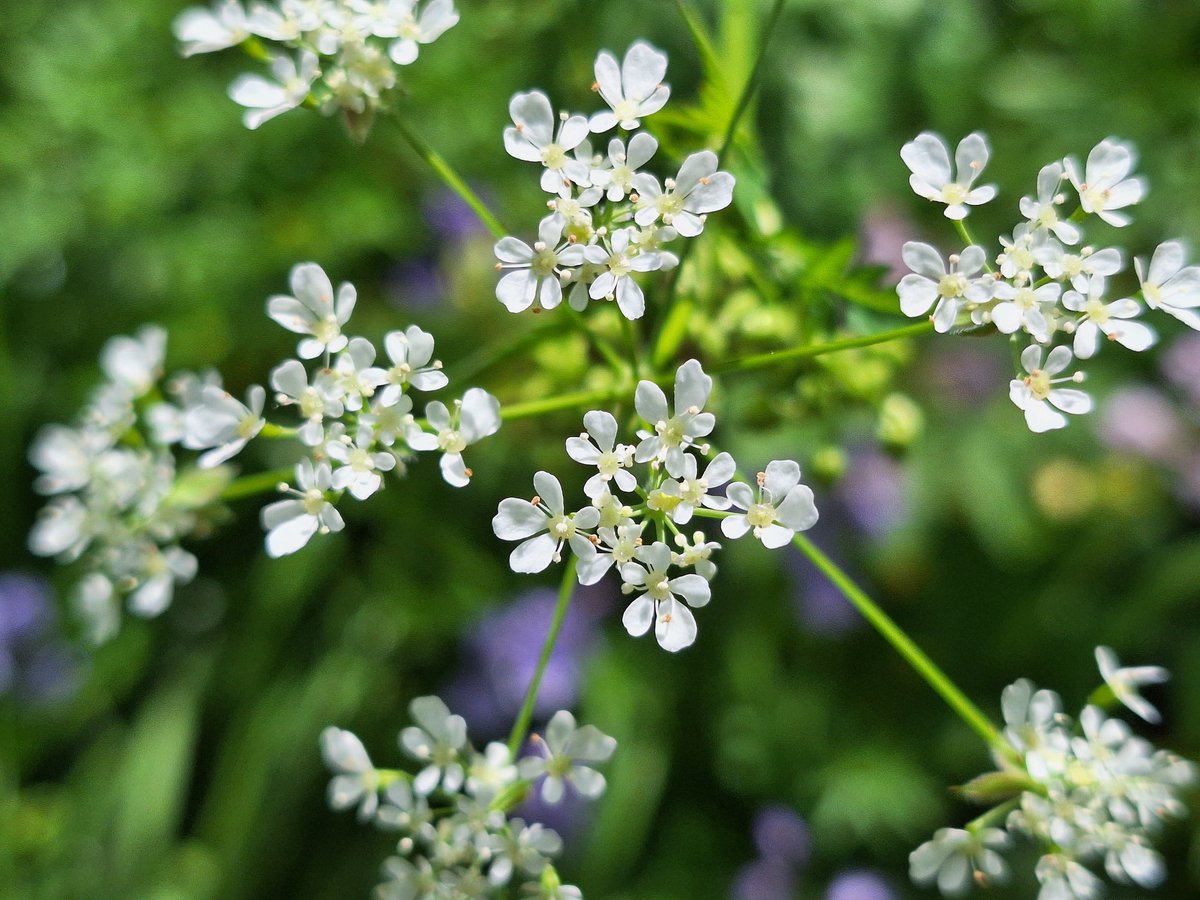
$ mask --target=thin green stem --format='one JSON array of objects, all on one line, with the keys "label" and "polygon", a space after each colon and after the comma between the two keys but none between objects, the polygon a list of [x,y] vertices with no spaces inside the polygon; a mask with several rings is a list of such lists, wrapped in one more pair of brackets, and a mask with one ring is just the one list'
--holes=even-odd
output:
[{"label": "thin green stem", "polygon": [[942,698],[990,747],[1002,749],[1006,746],[997,728],[975,705],[873,600],[863,591],[824,553],[802,534],[797,534],[792,541],[839,590],[877,631]]},{"label": "thin green stem", "polygon": [[411,129],[397,116],[390,117],[390,119],[413,150],[429,165],[448,187],[456,193],[473,211],[489,231],[497,238],[503,238],[510,233],[466,182],[434,148],[419,135]]},{"label": "thin green stem", "polygon": [[[967,246],[978,245],[963,219],[954,220],[954,226],[960,237],[964,241]],[[985,259],[984,268],[989,273],[995,272],[989,261]]]},{"label": "thin green stem", "polygon": [[965,829],[974,834],[985,828],[995,825],[1004,821],[1009,813],[1020,806],[1020,798],[1016,797],[1000,804],[988,810],[965,825]]},{"label": "thin green stem", "polygon": [[717,71],[721,69],[720,58],[715,49],[712,42],[703,25],[695,13],[684,0],[675,0],[675,5],[696,46],[698,51],[711,71]]},{"label": "thin green stem", "polygon": [[240,476],[228,484],[220,495],[220,499],[227,502],[261,494],[276,491],[280,483],[289,483],[295,472],[294,466]]},{"label": "thin green stem", "polygon": [[622,387],[572,393],[518,404],[502,405],[500,414],[503,421],[512,421],[540,416],[549,413],[603,403],[622,397],[630,393],[631,389],[627,387]]},{"label": "thin green stem", "polygon": [[744,371],[769,367],[781,362],[812,358],[831,353],[879,344],[932,332],[934,328],[932,321],[924,321],[919,323],[869,335],[763,353],[726,361],[711,367],[709,371],[713,373]]},{"label": "thin green stem", "polygon": [[778,22],[786,0],[775,0],[762,30],[758,53],[748,78],[739,97],[733,114],[727,126],[718,155],[723,160],[733,143],[738,125],[748,108],[758,87],[768,44]]},{"label": "thin green stem", "polygon": [[634,323],[622,315],[620,318],[622,330],[625,336],[629,351],[634,380],[641,380],[640,349]]},{"label": "thin green stem", "polygon": [[563,623],[574,588],[576,565],[576,556],[569,554],[565,567],[554,613],[534,674],[527,689],[520,711],[510,734],[508,745],[511,756],[516,757],[527,735],[540,685]]}]

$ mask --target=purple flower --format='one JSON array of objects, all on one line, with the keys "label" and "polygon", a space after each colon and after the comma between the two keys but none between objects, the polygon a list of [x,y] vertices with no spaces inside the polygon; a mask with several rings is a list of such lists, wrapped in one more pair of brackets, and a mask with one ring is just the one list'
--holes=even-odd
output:
[{"label": "purple flower", "polygon": [[58,634],[56,614],[48,583],[37,576],[16,572],[0,573],[0,695],[12,691],[19,697],[38,704],[48,703],[69,698],[79,686],[79,663],[69,646]]},{"label": "purple flower", "polygon": [[807,862],[810,851],[810,840],[809,829],[803,818],[789,808],[777,805],[767,807],[760,811],[755,818],[753,829],[755,843],[761,856],[765,859],[788,864],[794,867],[801,867]]},{"label": "purple flower", "polygon": [[767,859],[759,859],[741,868],[735,877],[730,893],[731,900],[790,900],[795,894],[795,878],[793,869],[788,863]]},{"label": "purple flower", "polygon": [[830,884],[823,900],[897,900],[897,895],[882,877],[868,870],[850,870],[838,874]]},{"label": "purple flower", "polygon": [[1129,387],[1116,390],[1102,406],[1098,427],[1101,439],[1115,449],[1160,462],[1168,462],[1177,458],[1186,441],[1182,426],[1171,403],[1163,393],[1151,387]]},{"label": "purple flower", "polygon": [[844,477],[838,486],[838,496],[856,526],[871,537],[882,537],[903,521],[908,513],[905,492],[905,473],[901,464],[878,450],[870,449],[852,454]]},{"label": "purple flower", "polygon": [[[425,200],[423,212],[425,220],[439,238],[445,241],[456,243],[475,235],[483,234],[485,230],[477,215],[459,196],[448,189],[442,189]],[[484,201],[491,205],[487,190],[476,190]]]},{"label": "purple flower", "polygon": [[1160,361],[1161,368],[1167,379],[1186,395],[1194,406],[1200,407],[1200,333],[1190,332],[1174,340],[1162,355]]}]

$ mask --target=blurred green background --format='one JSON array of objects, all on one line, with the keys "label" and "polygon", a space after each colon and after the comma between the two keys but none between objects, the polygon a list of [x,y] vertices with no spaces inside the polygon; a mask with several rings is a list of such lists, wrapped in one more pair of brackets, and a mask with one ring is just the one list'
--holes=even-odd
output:
[{"label": "blurred green background", "polygon": [[[356,731],[381,766],[401,761],[394,740],[412,696],[438,691],[469,718],[477,743],[497,735],[550,615],[538,579],[516,579],[488,525],[496,503],[542,466],[575,478],[560,444],[579,424],[573,415],[510,426],[475,451],[473,486],[455,493],[427,462],[365,505],[346,505],[349,530],[282,562],[264,558],[253,500],[212,540],[194,543],[202,574],[157,621],[128,620],[114,642],[89,652],[65,609],[31,641],[0,634],[8,673],[0,684],[0,896],[18,898],[366,897],[392,841],[326,809],[317,734],[328,723]],[[473,380],[509,401],[575,389],[589,378],[578,339],[549,322],[508,316],[495,300],[490,242],[385,122],[359,147],[331,120],[297,111],[247,133],[224,88],[252,63],[235,51],[182,61],[168,27],[184,4],[154,0],[31,0],[6,10],[0,41],[0,460],[0,570],[57,576],[23,549],[38,506],[24,449],[42,424],[70,420],[98,377],[95,358],[106,337],[154,320],[170,329],[168,368],[218,366],[233,389],[263,379],[294,343],[262,313],[293,263],[311,258],[360,289],[353,331],[373,338],[413,322],[434,332],[451,375],[480,369],[485,339],[544,329],[539,348],[496,364]],[[719,439],[749,465],[794,455],[814,474],[843,454],[846,474],[822,487],[819,537],[986,711],[996,711],[1001,688],[1020,675],[1061,691],[1070,710],[1096,685],[1092,647],[1107,642],[1128,662],[1168,665],[1176,680],[1151,696],[1166,714],[1156,742],[1200,757],[1200,345],[1160,316],[1162,347],[1137,359],[1110,349],[1092,368],[1101,411],[1060,434],[1031,436],[1006,398],[1006,352],[992,342],[939,339],[721,383]],[[740,179],[737,209],[701,243],[698,313],[684,350],[714,359],[812,333],[893,327],[895,318],[833,299],[826,288],[851,255],[885,265],[908,237],[953,245],[949,223],[910,192],[897,149],[920,130],[989,133],[1000,200],[970,218],[978,237],[1009,230],[1041,164],[1115,134],[1137,143],[1152,190],[1130,229],[1102,236],[1143,255],[1168,236],[1200,239],[1200,6],[1186,0],[1011,0],[994,3],[923,0],[790,0],[768,51],[761,95],[729,166]],[[623,633],[615,590],[581,595],[553,695],[622,742],[603,803],[570,819],[564,875],[596,898],[723,898],[757,854],[752,829],[761,809],[784,805],[808,821],[812,856],[793,876],[795,897],[820,897],[839,872],[870,869],[896,897],[926,896],[907,885],[907,853],[936,829],[973,816],[946,790],[987,767],[979,742],[800,559],[730,546],[696,645],[676,658]],[[715,143],[752,61],[765,2],[695,2],[723,67],[707,73],[673,3],[458,0],[463,19],[406,71],[405,116],[527,237],[544,207],[534,179],[500,145],[511,93],[539,85],[560,105],[592,112],[591,60],[642,36],[671,53],[672,104],[651,126],[674,156]],[[1200,895],[1200,834],[1194,820],[1168,834],[1169,898]],[[919,401],[926,425],[904,453],[878,440],[879,404],[896,389]],[[286,447],[241,458],[243,466],[287,464]],[[1030,898],[1032,857],[1007,895]],[[874,270],[853,276],[864,297],[873,294]],[[787,225],[775,231],[769,193]]]}]

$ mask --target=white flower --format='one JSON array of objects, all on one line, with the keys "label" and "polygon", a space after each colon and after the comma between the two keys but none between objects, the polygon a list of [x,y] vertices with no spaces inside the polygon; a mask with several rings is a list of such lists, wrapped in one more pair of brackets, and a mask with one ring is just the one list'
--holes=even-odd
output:
[{"label": "white flower", "polygon": [[1101,274],[1090,278],[1086,296],[1076,291],[1068,291],[1063,298],[1063,306],[1068,310],[1082,314],[1076,326],[1073,348],[1077,358],[1086,359],[1095,355],[1101,344],[1100,338],[1101,334],[1131,350],[1142,351],[1153,345],[1157,339],[1156,333],[1149,326],[1132,320],[1141,313],[1142,308],[1135,300],[1127,298],[1105,304],[1102,299],[1106,285],[1106,279]]},{"label": "white flower", "polygon": [[986,264],[986,255],[982,247],[972,245],[949,257],[949,268],[937,250],[926,243],[908,241],[902,247],[902,257],[913,273],[903,276],[897,287],[902,312],[909,317],[919,317],[927,315],[932,307],[935,330],[943,334],[952,327],[964,305],[983,303],[991,296],[987,279],[977,277]]},{"label": "white flower", "polygon": [[454,795],[464,783],[465,772],[459,758],[467,740],[467,725],[462,716],[452,714],[441,699],[435,696],[417,697],[410,703],[410,711],[417,725],[404,728],[400,734],[400,747],[417,760],[428,764],[413,780],[413,789],[418,796],[428,796],[441,784],[446,793]]},{"label": "white flower", "polygon": [[482,754],[476,753],[472,759],[466,783],[468,791],[477,798],[494,796],[517,780],[518,770],[506,745],[501,742],[493,741],[488,744]]},{"label": "white flower", "polygon": [[689,606],[698,608],[707,604],[712,596],[708,582],[698,574],[687,574],[671,578],[668,573],[674,559],[670,547],[661,541],[639,548],[636,555],[639,561],[623,564],[620,568],[623,593],[631,593],[640,588],[643,592],[631,602],[623,614],[622,622],[631,636],[637,637],[645,634],[654,624],[656,640],[663,649],[676,652],[694,643],[697,633],[697,624]]},{"label": "white flower", "polygon": [[562,115],[557,135],[554,129],[555,117],[548,96],[537,90],[513,95],[509,109],[514,125],[504,130],[504,143],[508,153],[518,159],[542,163],[545,168],[541,178],[542,190],[557,194],[566,182],[584,186],[588,184],[589,169],[586,163],[569,154],[588,137],[587,119],[581,115],[571,116]]},{"label": "white flower", "polygon": [[1041,857],[1035,867],[1035,874],[1041,885],[1037,900],[1093,900],[1102,894],[1103,882],[1089,870],[1064,853],[1053,853]]},{"label": "white flower", "polygon": [[396,466],[396,458],[392,453],[384,451],[372,451],[374,436],[369,428],[360,428],[353,443],[344,435],[338,440],[330,440],[326,445],[326,454],[341,465],[332,472],[331,484],[335,490],[348,490],[357,500],[365,500],[380,489],[383,481],[381,472],[391,471]]},{"label": "white flower", "polygon": [[195,7],[187,8],[177,16],[172,25],[173,34],[182,44],[181,52],[186,57],[196,54],[218,51],[240,44],[250,36],[245,9],[238,0],[220,0],[211,10]]},{"label": "white flower", "polygon": [[1200,307],[1200,266],[1193,265],[1185,267],[1186,252],[1183,244],[1177,240],[1158,245],[1147,267],[1140,258],[1135,259],[1135,268],[1141,287],[1143,297],[1151,309],[1161,310],[1194,329],[1200,330],[1200,312],[1195,308]]},{"label": "white flower", "polygon": [[1169,672],[1164,668],[1156,666],[1120,667],[1118,657],[1110,647],[1100,646],[1095,649],[1095,658],[1103,679],[1118,700],[1136,714],[1148,722],[1156,724],[1162,720],[1156,708],[1142,697],[1139,692],[1140,686],[1163,683],[1169,680]]},{"label": "white flower", "polygon": [[598,245],[591,245],[583,251],[588,262],[603,267],[591,282],[588,292],[589,297],[595,300],[602,299],[615,300],[621,312],[627,319],[636,320],[645,313],[645,300],[643,291],[633,277],[633,273],[653,271],[662,268],[663,256],[654,252],[641,253],[631,240],[634,229],[627,228],[617,230],[611,234],[608,251]]},{"label": "white flower", "polygon": [[133,398],[139,398],[145,395],[162,376],[162,368],[166,349],[167,331],[161,327],[151,325],[140,328],[136,337],[118,336],[108,339],[101,352],[100,364],[103,371],[111,381],[127,389]]},{"label": "white flower", "polygon": [[703,231],[706,215],[724,208],[731,203],[735,179],[730,173],[717,171],[718,161],[716,154],[710,151],[700,151],[685,158],[675,179],[667,179],[662,190],[654,176],[647,173],[640,173],[634,176],[633,183],[638,195],[635,222],[644,229],[658,220],[673,227],[683,237],[695,237]]},{"label": "white flower", "polygon": [[1000,235],[999,240],[1004,250],[996,259],[1003,277],[1020,281],[1032,281],[1031,270],[1037,263],[1037,251],[1045,240],[1044,236],[1045,232],[1033,232],[1029,223],[1025,222],[1016,226],[1011,241]]},{"label": "white flower", "polygon": [[684,468],[679,477],[679,501],[671,511],[671,517],[676,524],[685,524],[690,521],[696,508],[701,506],[717,510],[729,509],[730,502],[727,497],[709,494],[710,490],[725,484],[735,475],[736,464],[731,455],[722,451],[710,461],[702,475],[697,476],[698,466],[696,458],[688,453],[684,457]]},{"label": "white flower", "polygon": [[1042,363],[1043,349],[1035,343],[1021,353],[1021,363],[1028,374],[1022,379],[1013,379],[1010,383],[1010,398],[1015,405],[1024,411],[1027,423],[1031,431],[1038,433],[1065,427],[1068,422],[1062,412],[1076,415],[1089,413],[1093,407],[1091,397],[1083,391],[1053,386],[1065,382],[1077,383],[1082,380],[1082,374],[1056,379],[1051,377],[1063,371],[1071,364],[1073,358],[1071,350],[1063,346],[1055,347],[1047,357],[1044,368]]},{"label": "white flower", "polygon": [[446,386],[449,380],[442,370],[441,361],[431,361],[434,349],[434,337],[417,326],[413,325],[402,331],[391,331],[384,336],[384,349],[393,365],[385,371],[387,382],[379,398],[380,406],[389,407],[398,403],[405,387],[410,386],[416,390],[433,391]]},{"label": "white flower", "polygon": [[628,521],[615,527],[603,526],[599,527],[597,534],[600,543],[596,545],[588,543],[586,547],[581,543],[575,546],[578,559],[577,577],[580,584],[589,585],[596,584],[613,565],[619,566],[635,559],[638,548],[642,546],[641,534],[645,524]]},{"label": "white flower", "polygon": [[346,408],[356,412],[363,407],[363,400],[373,396],[377,388],[387,383],[388,377],[386,372],[381,368],[373,366],[376,356],[376,350],[373,344],[365,338],[355,337],[350,340],[335,362],[333,374],[337,384],[342,393],[342,400]]},{"label": "white flower", "polygon": [[313,359],[321,355],[340,351],[347,346],[348,339],[340,330],[346,324],[355,306],[356,292],[352,284],[344,283],[339,286],[335,300],[332,284],[323,269],[317,263],[303,263],[294,266],[290,274],[290,285],[294,296],[276,295],[268,299],[267,308],[269,317],[293,333],[309,336],[298,343],[297,354],[302,359]]},{"label": "white flower", "polygon": [[542,800],[555,805],[563,798],[564,782],[568,782],[584,797],[595,799],[603,793],[606,783],[604,776],[586,764],[602,763],[610,759],[617,747],[617,741],[590,724],[577,729],[575,717],[568,711],[560,710],[549,720],[544,737],[535,734],[531,739],[541,755],[523,758],[519,764],[521,776],[529,781],[544,775],[541,790]]},{"label": "white flower", "polygon": [[1017,286],[1001,281],[994,285],[994,297],[999,301],[989,310],[989,315],[997,330],[1004,334],[1011,334],[1022,328],[1039,341],[1048,341],[1053,330],[1053,311],[1062,290],[1061,284],[1051,282],[1036,288],[1027,284]]},{"label": "white flower", "polygon": [[536,495],[533,502],[515,498],[506,498],[500,502],[497,513],[492,522],[494,532],[499,539],[522,541],[510,554],[509,563],[514,572],[529,574],[543,571],[553,562],[559,561],[562,544],[567,542],[580,557],[594,551],[591,543],[580,531],[593,529],[599,524],[600,514],[594,506],[586,506],[574,513],[566,514],[561,485],[551,473],[540,471],[533,476]]},{"label": "white flower", "polygon": [[425,414],[429,425],[438,431],[434,435],[412,427],[406,437],[409,446],[417,451],[440,450],[444,453],[439,466],[445,481],[455,487],[466,487],[472,474],[463,461],[462,452],[470,445],[497,432],[501,423],[499,401],[481,388],[470,388],[460,401],[456,401],[453,415],[441,401],[432,401],[426,407]]},{"label": "white flower", "polygon": [[305,420],[298,433],[301,442],[308,446],[317,446],[324,438],[324,419],[338,419],[344,414],[343,389],[330,370],[323,370],[317,373],[310,385],[307,371],[302,363],[297,360],[286,360],[270,373],[270,384],[277,392],[274,400],[282,406],[297,405],[300,414]]},{"label": "white flower", "polygon": [[1072,157],[1065,158],[1063,162],[1066,173],[1079,194],[1081,206],[1085,212],[1096,215],[1114,227],[1122,227],[1131,221],[1129,215],[1113,211],[1141,202],[1147,187],[1143,179],[1128,177],[1138,159],[1133,144],[1108,137],[1090,151],[1082,175],[1077,161]]},{"label": "white flower", "polygon": [[321,753],[326,764],[335,774],[328,787],[328,801],[331,808],[339,811],[358,805],[358,817],[362,822],[373,818],[379,804],[378,790],[379,778],[360,739],[351,732],[331,726],[324,729],[320,736]]},{"label": "white flower", "polygon": [[[638,172],[654,155],[658,148],[658,142],[650,133],[640,132],[631,137],[627,146],[620,138],[613,138],[608,144],[608,162],[611,168],[604,170],[603,179],[606,185],[605,195],[609,201],[619,202],[634,190],[634,178]],[[591,180],[595,184],[599,180],[594,172]]]},{"label": "white flower", "polygon": [[128,596],[127,602],[131,612],[144,617],[154,617],[163,612],[172,602],[175,584],[186,584],[194,578],[198,569],[198,562],[195,556],[176,546],[168,547],[161,551],[153,545],[147,545],[141,555],[140,583]]},{"label": "white flower", "polygon": [[287,489],[294,498],[277,501],[266,506],[261,513],[262,526],[267,530],[266,547],[268,555],[274,558],[293,553],[304,547],[316,532],[337,532],[343,529],[344,521],[336,509],[327,499],[326,494],[332,487],[332,474],[329,464],[322,462],[314,465],[312,461],[305,459],[297,463],[296,472],[297,489]]},{"label": "white flower", "polygon": [[1109,276],[1120,272],[1125,265],[1121,251],[1116,248],[1107,248],[1097,251],[1090,247],[1084,247],[1077,253],[1068,253],[1057,241],[1049,240],[1035,251],[1037,262],[1044,268],[1047,275],[1056,280],[1069,281],[1074,289],[1081,292],[1087,291],[1088,280],[1095,275]]},{"label": "white flower", "polygon": [[704,373],[700,363],[693,359],[684,363],[677,371],[675,380],[674,401],[675,414],[671,415],[665,394],[657,384],[649,381],[639,381],[635,395],[635,406],[639,415],[653,426],[654,432],[639,431],[637,435],[642,438],[635,450],[635,461],[641,463],[657,460],[664,463],[667,471],[674,478],[684,474],[684,449],[694,445],[696,439],[710,434],[715,426],[715,417],[710,413],[702,412],[712,388],[712,379]]},{"label": "white flower", "polygon": [[561,215],[553,214],[544,218],[539,225],[539,240],[531,247],[514,236],[503,237],[495,246],[494,251],[499,262],[496,268],[508,270],[497,284],[496,295],[509,311],[515,313],[525,311],[536,302],[544,309],[553,309],[561,303],[563,269],[581,265],[584,260],[584,247],[562,240],[566,221]]},{"label": "white flower", "polygon": [[710,558],[713,552],[721,548],[719,542],[709,541],[703,531],[695,531],[689,541],[685,534],[676,534],[675,543],[681,549],[673,554],[673,564],[680,567],[695,569],[700,576],[711,582],[717,573],[717,568]]},{"label": "white flower", "polygon": [[120,621],[120,611],[114,586],[108,578],[97,572],[92,572],[83,576],[74,588],[71,598],[72,606],[84,623],[88,642],[97,645],[106,642],[118,632]]},{"label": "white flower", "polygon": [[255,74],[242,74],[228,88],[229,97],[235,102],[248,108],[243,117],[244,126],[252,130],[256,129],[265,122],[300,105],[307,97],[312,85],[319,73],[317,55],[304,49],[299,56],[299,66],[290,56],[283,54],[275,55],[270,70],[276,80],[272,81]]},{"label": "white flower", "polygon": [[584,485],[584,494],[593,499],[614,479],[621,491],[632,492],[637,487],[637,480],[628,469],[633,463],[633,447],[616,443],[617,427],[616,419],[609,412],[594,410],[584,414],[585,433],[566,439],[566,452],[575,461],[587,466],[596,466],[598,470]]},{"label": "white flower", "polygon": [[986,138],[981,132],[973,132],[960,141],[955,154],[956,178],[950,162],[948,146],[940,136],[931,132],[924,132],[902,147],[900,156],[911,171],[910,184],[915,193],[932,201],[946,204],[945,216],[956,221],[965,218],[969,212],[967,206],[987,203],[996,196],[996,188],[992,185],[973,187],[974,182],[986,165],[990,153]]},{"label": "white flower", "polygon": [[999,851],[1011,846],[1011,842],[1006,832],[997,828],[984,828],[977,833],[955,828],[941,828],[934,834],[933,839],[923,844],[911,853],[909,859],[911,879],[919,885],[928,885],[936,882],[939,891],[945,896],[963,896],[975,885],[1004,882],[1007,877],[1007,866]]},{"label": "white flower", "polygon": [[610,52],[602,51],[598,54],[594,68],[596,82],[594,87],[612,110],[595,113],[590,119],[590,131],[603,134],[619,124],[622,129],[633,130],[640,126],[640,118],[657,112],[664,106],[670,95],[670,87],[662,83],[667,67],[667,56],[646,43],[639,41],[631,45],[620,65]]},{"label": "white flower", "polygon": [[397,33],[398,39],[389,48],[389,56],[397,65],[409,65],[418,58],[419,45],[432,43],[460,20],[451,0],[430,0],[418,16],[414,11],[418,0],[393,0],[392,7],[400,13]]},{"label": "white flower", "polygon": [[34,482],[35,489],[41,494],[55,494],[78,490],[91,481],[93,460],[112,445],[112,439],[108,434],[87,428],[79,430],[60,425],[49,425],[42,428],[31,446],[28,455],[29,461],[42,473]]},{"label": "white flower", "polygon": [[1019,203],[1021,214],[1026,217],[1033,228],[1053,233],[1064,244],[1073,245],[1079,242],[1082,236],[1080,229],[1072,223],[1059,217],[1057,208],[1066,200],[1058,191],[1065,173],[1064,167],[1060,161],[1055,161],[1043,167],[1038,173],[1036,198],[1029,196],[1022,197]]},{"label": "white flower", "polygon": [[188,449],[215,448],[199,457],[198,464],[200,468],[211,468],[232,458],[264,427],[265,421],[261,415],[265,404],[266,392],[260,385],[252,385],[247,392],[247,403],[243,404],[216,385],[205,385],[201,390],[195,404],[185,410],[185,433],[181,443]]},{"label": "white flower", "polygon": [[746,512],[722,519],[722,533],[728,538],[737,539],[750,532],[769,549],[779,548],[791,541],[796,532],[809,529],[818,521],[812,489],[800,483],[801,471],[797,462],[790,460],[772,460],[758,476],[758,498],[749,486],[738,481],[728,486],[727,495],[733,506]]}]

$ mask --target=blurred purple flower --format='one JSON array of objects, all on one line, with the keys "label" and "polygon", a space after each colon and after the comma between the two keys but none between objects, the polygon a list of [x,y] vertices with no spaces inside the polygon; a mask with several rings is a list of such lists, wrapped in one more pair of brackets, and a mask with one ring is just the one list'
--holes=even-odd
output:
[{"label": "blurred purple flower", "polygon": [[391,305],[400,308],[431,308],[441,303],[445,296],[444,279],[435,258],[417,257],[393,265],[387,275],[384,289]]},{"label": "blurred purple flower", "polygon": [[1160,358],[1160,365],[1164,375],[1176,387],[1187,395],[1193,406],[1200,407],[1200,333],[1188,332],[1172,342]]},{"label": "blurred purple flower", "polygon": [[[456,194],[447,188],[443,188],[426,199],[423,210],[425,220],[442,241],[457,243],[472,236],[485,233],[485,228],[473,210]],[[490,207],[491,201],[488,191],[477,186],[472,187]]]},{"label": "blurred purple flower", "polygon": [[888,284],[898,283],[909,270],[902,258],[902,249],[905,242],[909,240],[915,229],[913,223],[898,208],[882,205],[868,211],[864,220],[861,235],[861,259],[864,264],[888,266],[888,270],[883,281]]},{"label": "blurred purple flower", "polygon": [[759,859],[742,867],[735,877],[730,893],[731,900],[791,900],[795,892],[795,877],[791,866],[786,863],[768,859]]},{"label": "blurred purple flower", "polygon": [[1194,511],[1200,513],[1200,453],[1192,455],[1181,465],[1177,482],[1175,486],[1181,500]]},{"label": "blurred purple flower", "polygon": [[1003,355],[983,345],[984,341],[957,341],[948,346],[937,347],[926,351],[920,369],[930,394],[936,395],[939,401],[958,408],[974,407],[998,396],[1006,396],[1006,386],[1011,375]]},{"label": "blurred purple flower", "polygon": [[1177,459],[1186,441],[1182,426],[1171,403],[1163,393],[1153,388],[1136,386],[1118,389],[1103,404],[1098,421],[1100,438],[1112,448],[1160,462],[1167,462]]},{"label": "blurred purple flower", "polygon": [[48,703],[68,698],[78,688],[79,674],[78,661],[57,631],[57,619],[49,584],[38,576],[18,572],[0,572],[0,694],[9,692],[37,704]]},{"label": "blurred purple flower", "polygon": [[809,829],[804,819],[788,807],[777,805],[764,808],[755,818],[753,829],[755,843],[761,857],[799,867],[807,862],[810,851],[810,838]]},{"label": "blurred purple flower", "polygon": [[824,900],[897,900],[897,895],[882,877],[868,870],[849,870],[837,875],[828,887]]},{"label": "blurred purple flower", "polygon": [[877,538],[885,535],[905,519],[908,513],[905,495],[904,468],[899,462],[874,448],[851,453],[844,477],[839,484],[837,494],[855,525],[869,536]]}]

